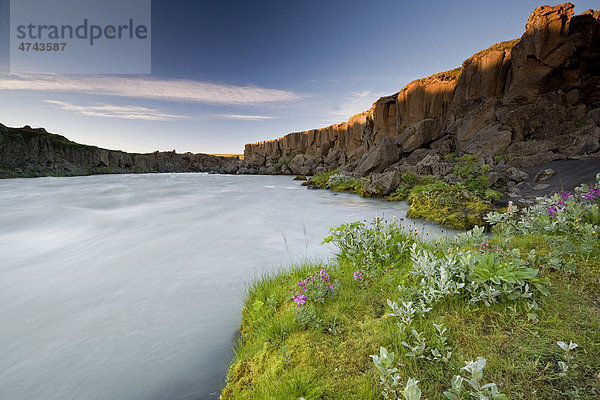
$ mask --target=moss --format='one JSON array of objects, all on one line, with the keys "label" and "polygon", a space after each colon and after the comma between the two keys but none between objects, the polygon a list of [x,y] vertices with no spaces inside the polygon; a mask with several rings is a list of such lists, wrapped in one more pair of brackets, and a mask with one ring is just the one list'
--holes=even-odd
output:
[{"label": "moss", "polygon": [[350,178],[334,185],[330,185],[330,189],[335,192],[346,192],[363,195],[364,187],[362,179],[356,178]]},{"label": "moss", "polygon": [[434,184],[415,187],[408,196],[407,201],[410,207],[407,213],[407,217],[412,218],[429,220],[444,226],[459,229],[470,229],[476,225],[481,226],[485,226],[486,224],[483,218],[487,213],[493,210],[492,206],[474,195],[456,186],[451,186],[442,182]]},{"label": "moss", "polygon": [[402,173],[402,180],[401,184],[397,187],[395,191],[385,198],[389,201],[401,201],[406,200],[408,196],[414,187],[421,185],[425,185],[432,184],[438,181],[436,178],[431,175],[418,175],[412,172]]}]

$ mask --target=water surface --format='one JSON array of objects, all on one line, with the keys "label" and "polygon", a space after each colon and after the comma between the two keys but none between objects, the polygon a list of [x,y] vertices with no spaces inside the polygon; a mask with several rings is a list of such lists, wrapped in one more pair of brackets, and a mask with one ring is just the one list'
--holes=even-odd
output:
[{"label": "water surface", "polygon": [[150,175],[114,175],[83,177],[0,180],[0,400],[195,400],[216,398],[232,356],[231,349],[239,320],[246,283],[266,271],[278,269],[305,258],[320,259],[330,256],[331,250],[319,244],[330,228],[342,223],[381,216],[404,218],[408,205],[363,198],[353,195],[307,190],[289,177],[208,175],[204,174],[158,174]]}]

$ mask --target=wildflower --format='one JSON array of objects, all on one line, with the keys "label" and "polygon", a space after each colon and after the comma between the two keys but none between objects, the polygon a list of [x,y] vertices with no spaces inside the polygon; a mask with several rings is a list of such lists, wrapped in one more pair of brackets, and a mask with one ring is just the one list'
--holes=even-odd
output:
[{"label": "wildflower", "polygon": [[357,271],[358,272],[354,272],[353,276],[355,281],[358,280],[362,279],[363,278],[362,273],[361,273]]},{"label": "wildflower", "polygon": [[564,200],[568,199],[568,198],[573,195],[572,194],[571,192],[562,192],[564,193],[560,193],[560,197]]},{"label": "wildflower", "polygon": [[485,247],[489,246],[490,245],[486,242],[484,242],[481,244]]},{"label": "wildflower", "polygon": [[293,296],[293,300],[297,305],[299,307],[304,304],[306,303],[307,298],[305,295],[301,294],[296,294],[298,295]]}]

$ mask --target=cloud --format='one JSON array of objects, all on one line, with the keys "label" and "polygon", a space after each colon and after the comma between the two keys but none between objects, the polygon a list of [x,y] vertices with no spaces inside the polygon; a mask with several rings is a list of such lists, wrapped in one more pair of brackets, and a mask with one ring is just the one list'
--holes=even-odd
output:
[{"label": "cloud", "polygon": [[344,97],[339,104],[332,112],[332,116],[337,117],[345,118],[345,120],[354,115],[370,109],[373,103],[383,95],[367,91],[362,91],[360,92],[352,92],[351,94]]},{"label": "cloud", "polygon": [[331,110],[329,117],[322,121],[324,125],[336,124],[347,121],[351,117],[364,111],[369,110],[374,102],[385,94],[376,92],[366,91],[361,91],[359,92],[353,92],[341,98]]},{"label": "cloud", "polygon": [[92,94],[185,102],[193,102],[228,105],[248,105],[299,100],[301,96],[293,92],[284,90],[263,88],[255,86],[239,86],[189,80],[163,79],[131,77],[98,76],[32,75],[11,75],[0,78],[0,90],[48,91],[53,92],[75,92]]},{"label": "cloud", "polygon": [[120,106],[105,104],[92,105],[82,106],[56,100],[45,100],[46,103],[51,104],[66,111],[70,111],[89,116],[116,118],[141,120],[162,121],[177,119],[185,119],[190,117],[179,115],[175,115],[163,113],[156,109],[134,106]]},{"label": "cloud", "polygon": [[270,116],[252,115],[230,114],[220,114],[215,116],[217,117],[230,119],[243,120],[249,120],[253,121],[264,120],[270,120],[275,118]]}]

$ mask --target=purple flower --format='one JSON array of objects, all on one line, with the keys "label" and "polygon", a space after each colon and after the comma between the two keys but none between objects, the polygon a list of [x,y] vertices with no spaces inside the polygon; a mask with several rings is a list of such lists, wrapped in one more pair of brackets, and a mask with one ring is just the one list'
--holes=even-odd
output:
[{"label": "purple flower", "polygon": [[305,304],[307,299],[305,295],[301,294],[296,294],[298,295],[293,296],[293,300],[297,305],[299,307],[304,304]]},{"label": "purple flower", "polygon": [[489,246],[490,245],[486,242],[484,242],[481,244],[485,247]]},{"label": "purple flower", "polygon": [[562,192],[564,193],[560,193],[560,197],[564,200],[563,201],[567,199],[571,196],[572,196],[572,193],[570,192]]},{"label": "purple flower", "polygon": [[596,198],[597,196],[597,195],[596,191],[592,189],[589,193],[583,195],[582,197],[586,200],[592,200]]},{"label": "purple flower", "polygon": [[323,269],[322,268],[319,272],[320,277],[322,281],[327,282],[329,282],[330,281],[330,277],[328,273]]},{"label": "purple flower", "polygon": [[330,290],[334,290],[334,285],[333,284],[329,284],[328,286]]},{"label": "purple flower", "polygon": [[353,276],[355,281],[358,280],[362,279],[363,278],[362,273],[361,273],[357,271],[355,272],[354,272]]}]

